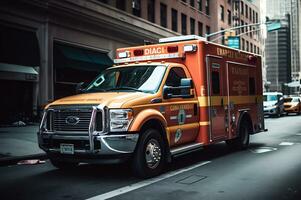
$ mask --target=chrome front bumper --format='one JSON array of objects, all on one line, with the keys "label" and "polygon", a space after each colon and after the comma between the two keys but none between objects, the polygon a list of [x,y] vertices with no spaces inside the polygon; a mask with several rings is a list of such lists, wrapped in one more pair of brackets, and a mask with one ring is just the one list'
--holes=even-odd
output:
[{"label": "chrome front bumper", "polygon": [[[60,153],[60,148],[57,144],[64,143],[72,143],[70,144],[78,143],[82,143],[81,148],[75,145],[74,150],[74,154],[98,155],[109,155],[128,154],[133,153],[135,149],[138,139],[139,134],[110,135],[92,136],[93,149],[91,149],[90,141],[91,141],[89,136],[72,136],[52,134],[42,133],[38,133],[39,147],[48,153]],[[94,145],[98,143],[100,145]]]},{"label": "chrome front bumper", "polygon": [[[60,144],[74,144],[74,155],[88,155],[86,156],[95,155],[102,155],[107,156],[114,155],[129,154],[133,153],[136,147],[138,141],[139,133],[130,133],[110,134],[108,131],[107,110],[103,106],[99,105],[97,106],[93,106],[88,131],[83,133],[71,132],[63,132],[48,130],[45,127],[47,116],[47,111],[45,111],[40,127],[38,134],[39,147],[43,150],[48,153],[61,153]],[[96,113],[101,110],[102,116],[102,131],[96,130]]]}]

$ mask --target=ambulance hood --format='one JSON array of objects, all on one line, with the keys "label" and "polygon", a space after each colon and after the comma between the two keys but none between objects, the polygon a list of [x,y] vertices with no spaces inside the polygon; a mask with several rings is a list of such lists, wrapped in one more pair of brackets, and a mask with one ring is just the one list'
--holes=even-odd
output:
[{"label": "ambulance hood", "polygon": [[153,94],[138,92],[103,92],[101,93],[85,93],[67,97],[60,99],[57,100],[50,104],[45,108],[48,108],[49,106],[62,105],[97,105],[102,104],[100,105],[106,106],[110,108],[122,108],[122,107],[126,102],[128,107],[128,104],[129,106],[131,101],[139,99],[143,103],[147,100],[152,98]]}]

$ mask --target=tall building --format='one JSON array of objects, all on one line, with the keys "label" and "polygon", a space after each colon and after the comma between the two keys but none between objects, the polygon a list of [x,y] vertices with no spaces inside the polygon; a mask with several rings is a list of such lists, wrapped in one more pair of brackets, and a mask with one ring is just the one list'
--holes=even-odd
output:
[{"label": "tall building", "polygon": [[290,35],[291,41],[290,39],[291,53],[291,76],[292,80],[300,80],[301,78],[301,50],[300,52],[301,46],[301,21],[300,23],[301,11],[300,7],[301,5],[301,0],[268,0],[267,2],[266,0],[267,6],[266,15],[271,19],[279,19],[283,17],[287,14],[291,15],[290,16],[290,31],[291,37]]},{"label": "tall building", "polygon": [[269,90],[272,91],[281,91],[285,92],[285,88],[284,84],[291,81],[291,64],[290,60],[291,55],[290,40],[290,17],[288,14],[280,19],[281,27],[280,29],[273,31],[267,33],[267,37],[265,45],[266,52],[265,56],[266,60],[267,81],[270,83]]}]

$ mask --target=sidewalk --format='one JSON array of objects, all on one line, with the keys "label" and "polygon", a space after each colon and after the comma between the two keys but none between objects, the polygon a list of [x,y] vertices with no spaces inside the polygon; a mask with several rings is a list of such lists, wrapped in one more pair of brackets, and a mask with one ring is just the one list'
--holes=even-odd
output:
[{"label": "sidewalk", "polygon": [[0,130],[0,165],[13,164],[19,161],[19,160],[30,159],[46,158],[45,153],[38,147],[37,138],[38,125],[28,125],[21,127],[1,127]]}]

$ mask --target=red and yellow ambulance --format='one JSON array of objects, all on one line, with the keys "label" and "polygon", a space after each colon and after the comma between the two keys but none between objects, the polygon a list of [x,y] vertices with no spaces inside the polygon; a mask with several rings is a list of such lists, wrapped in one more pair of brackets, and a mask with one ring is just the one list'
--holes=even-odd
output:
[{"label": "red and yellow ambulance", "polygon": [[62,168],[74,167],[81,162],[93,163],[112,162],[119,162],[131,158],[134,173],[142,177],[150,177],[161,173],[165,166],[173,157],[191,152],[202,148],[208,145],[224,141],[232,148],[243,149],[249,145],[249,135],[264,131],[262,87],[261,56],[211,43],[198,36],[180,36],[160,39],[159,44],[117,49],[116,65],[104,71],[78,95],[67,97],[57,100],[46,107],[38,135],[40,147],[47,153],[53,165]]}]

